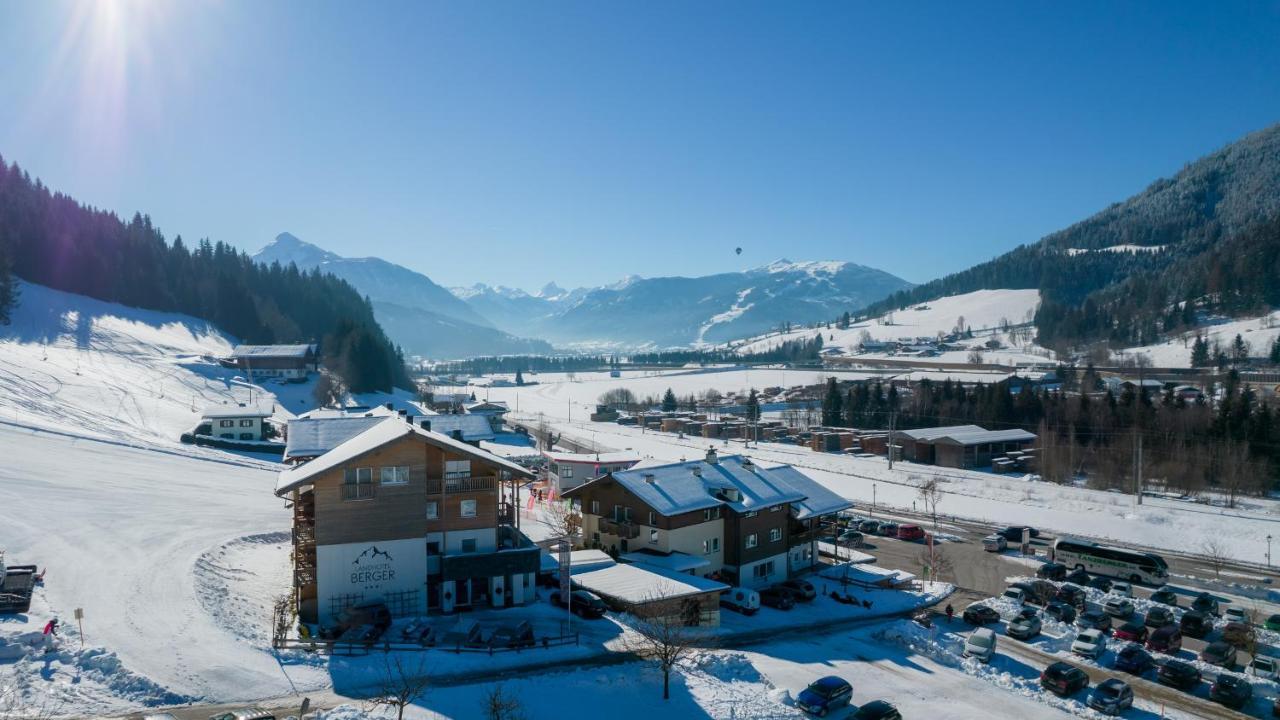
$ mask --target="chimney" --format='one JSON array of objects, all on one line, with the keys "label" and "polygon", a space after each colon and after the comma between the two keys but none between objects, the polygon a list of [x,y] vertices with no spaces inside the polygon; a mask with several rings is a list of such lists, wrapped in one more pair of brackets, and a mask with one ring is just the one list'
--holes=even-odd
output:
[{"label": "chimney", "polygon": [[718,456],[716,450],[713,448],[708,448],[706,453],[705,460],[708,464],[718,464]]},{"label": "chimney", "polygon": [[418,423],[422,429],[427,431],[431,431],[431,421],[427,420],[422,420]]},{"label": "chimney", "polygon": [[396,412],[401,416],[406,416],[407,414],[407,410],[405,409],[400,409]]},{"label": "chimney", "polygon": [[746,468],[753,468],[753,463],[749,457],[744,457],[742,461],[742,466]]},{"label": "chimney", "polygon": [[385,408],[388,410],[393,410],[394,408],[393,403],[389,402],[385,403]]},{"label": "chimney", "polygon": [[643,477],[646,483],[651,484],[656,483],[656,478],[654,474],[650,473],[644,473]]},{"label": "chimney", "polygon": [[405,420],[408,423],[412,425],[414,421],[413,416],[408,415],[403,411],[401,411],[400,414]]},{"label": "chimney", "polygon": [[459,428],[450,432],[450,436],[455,440],[459,441],[463,441],[463,433]]}]

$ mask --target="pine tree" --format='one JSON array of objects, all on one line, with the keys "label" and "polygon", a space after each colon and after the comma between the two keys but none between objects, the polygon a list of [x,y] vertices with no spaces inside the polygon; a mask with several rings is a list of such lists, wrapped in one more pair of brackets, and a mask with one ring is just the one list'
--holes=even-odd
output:
[{"label": "pine tree", "polygon": [[1190,366],[1193,368],[1209,366],[1211,361],[1208,344],[1202,336],[1197,333],[1193,346],[1191,357]]},{"label": "pine tree", "polygon": [[515,377],[515,382],[516,386],[523,386],[524,382],[522,372],[520,369],[517,369]]},{"label": "pine tree", "polygon": [[0,325],[7,325],[11,322],[12,310],[17,305],[18,295],[18,289],[11,271],[9,260],[4,248],[0,246]]},{"label": "pine tree", "polygon": [[663,397],[661,405],[661,409],[665,412],[674,412],[678,407],[678,401],[671,388],[668,388]]},{"label": "pine tree", "polygon": [[828,379],[827,392],[823,402],[822,411],[822,422],[824,426],[841,426],[843,419],[843,400],[839,390],[836,378],[832,377]]},{"label": "pine tree", "polygon": [[1280,336],[1277,336],[1273,341],[1269,354],[1269,361],[1273,364],[1280,364]]},{"label": "pine tree", "polygon": [[755,422],[759,421],[761,413],[758,395],[755,389],[751,387],[746,403],[746,407],[745,411],[746,419],[751,422]]}]

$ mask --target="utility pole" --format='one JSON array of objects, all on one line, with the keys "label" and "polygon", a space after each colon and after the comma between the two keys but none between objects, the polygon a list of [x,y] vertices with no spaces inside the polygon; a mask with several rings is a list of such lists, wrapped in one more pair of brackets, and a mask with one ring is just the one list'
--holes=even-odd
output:
[{"label": "utility pole", "polygon": [[889,418],[889,428],[887,454],[888,456],[888,467],[892,471],[894,459],[894,430],[896,418],[896,411],[891,410]]}]

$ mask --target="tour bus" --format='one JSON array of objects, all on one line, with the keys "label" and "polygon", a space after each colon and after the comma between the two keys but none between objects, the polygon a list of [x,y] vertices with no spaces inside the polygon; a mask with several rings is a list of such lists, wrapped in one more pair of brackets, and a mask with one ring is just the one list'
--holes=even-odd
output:
[{"label": "tour bus", "polygon": [[1153,553],[1131,551],[1121,548],[1100,545],[1089,541],[1067,538],[1059,538],[1053,543],[1054,561],[1072,568],[1082,568],[1091,573],[1118,577],[1129,581],[1156,585],[1165,583],[1168,576],[1168,565],[1162,557]]}]

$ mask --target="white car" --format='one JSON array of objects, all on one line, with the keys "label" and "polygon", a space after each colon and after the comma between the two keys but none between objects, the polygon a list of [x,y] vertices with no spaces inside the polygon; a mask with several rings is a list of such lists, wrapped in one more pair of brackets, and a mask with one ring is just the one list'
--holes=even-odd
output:
[{"label": "white car", "polygon": [[1249,614],[1244,608],[1233,606],[1228,608],[1224,611],[1223,618],[1229,622],[1238,622],[1246,625],[1250,624],[1250,618]]},{"label": "white car", "polygon": [[1119,618],[1128,618],[1134,614],[1135,609],[1132,601],[1124,597],[1108,597],[1105,602],[1103,608],[1104,612],[1108,615]]},{"label": "white car", "polygon": [[1102,631],[1097,629],[1087,629],[1079,632],[1071,646],[1071,651],[1076,654],[1094,659],[1100,658],[1106,652],[1106,638]]},{"label": "white car", "polygon": [[1128,598],[1133,598],[1132,586],[1129,582],[1117,581],[1112,584],[1109,594]]},{"label": "white car", "polygon": [[1003,536],[994,534],[983,538],[982,542],[984,550],[990,552],[1001,552],[1007,548],[1007,541]]},{"label": "white car", "polygon": [[1245,669],[1245,673],[1263,680],[1280,681],[1280,660],[1266,656],[1257,656],[1252,661]]},{"label": "white car", "polygon": [[993,630],[985,627],[974,630],[965,641],[963,653],[964,657],[973,657],[984,663],[989,663],[995,654],[997,639]]},{"label": "white car", "polygon": [[1019,588],[1011,588],[1006,589],[1002,595],[1003,598],[1009,599],[1020,605],[1025,604],[1026,596],[1023,590]]}]

